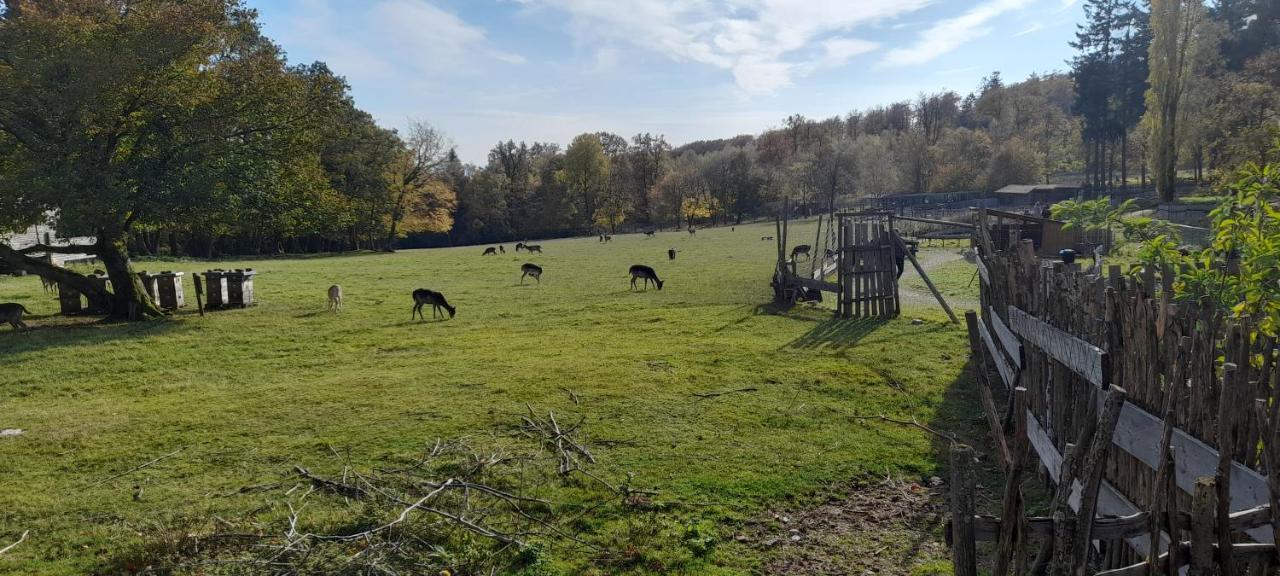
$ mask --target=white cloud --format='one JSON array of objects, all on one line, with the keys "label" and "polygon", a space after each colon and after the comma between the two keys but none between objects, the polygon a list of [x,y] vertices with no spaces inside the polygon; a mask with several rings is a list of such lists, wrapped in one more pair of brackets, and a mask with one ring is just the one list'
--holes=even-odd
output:
[{"label": "white cloud", "polygon": [[515,65],[526,63],[523,55],[499,50],[490,46],[484,29],[473,25],[425,0],[380,0],[371,4],[356,18],[340,18],[334,9],[332,0],[295,0],[297,18],[290,18],[278,37],[286,47],[307,49],[337,73],[348,77],[352,82],[383,81],[408,73],[436,76],[469,69],[459,63],[482,63],[486,60]]},{"label": "white cloud", "polygon": [[1045,29],[1044,23],[1039,21],[1035,21],[1022,30],[1014,34],[1013,37],[1019,37],[1031,34]]},{"label": "white cloud", "polygon": [[918,65],[928,62],[961,46],[968,42],[986,35],[991,31],[988,25],[990,21],[1008,12],[1022,8],[1029,4],[1031,0],[989,0],[956,17],[939,21],[920,33],[916,41],[909,46],[891,50],[881,63],[881,67],[896,67]]},{"label": "white cloud", "polygon": [[825,67],[842,65],[857,56],[878,48],[875,43],[849,36],[856,28],[873,25],[920,9],[934,0],[517,0],[524,5],[550,7],[570,14],[570,29],[582,45],[630,45],[662,55],[677,62],[695,62],[729,71],[739,89],[750,95],[767,94],[792,83],[795,78]]}]

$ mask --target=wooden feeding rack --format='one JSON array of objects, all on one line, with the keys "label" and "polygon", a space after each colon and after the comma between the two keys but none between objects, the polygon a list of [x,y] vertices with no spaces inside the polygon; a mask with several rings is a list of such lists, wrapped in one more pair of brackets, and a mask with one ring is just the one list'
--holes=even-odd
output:
[{"label": "wooden feeding rack", "polygon": [[160,308],[167,310],[176,310],[186,306],[183,285],[183,279],[184,273],[178,272],[164,271],[158,274],[151,274],[144,271],[138,274],[147,292]]},{"label": "wooden feeding rack", "polygon": [[[959,321],[914,256],[914,250],[898,234],[894,227],[895,216],[891,212],[879,211],[845,212],[830,214],[828,230],[835,232],[826,249],[817,245],[810,247],[809,274],[800,274],[795,257],[788,250],[789,211],[785,200],[783,212],[776,221],[778,256],[773,282],[776,302],[821,301],[822,291],[837,294],[837,315],[844,318],[863,317],[891,318],[901,314],[898,278],[900,269],[908,259],[953,322]],[[971,227],[964,223],[907,218],[932,223],[961,227]],[[821,241],[824,215],[819,217],[817,238]],[[835,283],[826,279],[833,274],[837,276]]]},{"label": "wooden feeding rack", "polygon": [[[63,315],[92,314],[104,314],[108,311],[94,305],[93,301],[85,298],[81,292],[66,284],[58,283],[58,295],[60,311]],[[106,274],[95,274],[87,277],[89,281],[95,284],[103,292],[107,292],[111,283]]]},{"label": "wooden feeding rack", "polygon": [[207,271],[203,274],[208,301],[206,307],[212,309],[235,307],[243,308],[254,305],[254,291],[253,278],[257,273],[252,269],[242,269],[228,270],[217,269]]}]

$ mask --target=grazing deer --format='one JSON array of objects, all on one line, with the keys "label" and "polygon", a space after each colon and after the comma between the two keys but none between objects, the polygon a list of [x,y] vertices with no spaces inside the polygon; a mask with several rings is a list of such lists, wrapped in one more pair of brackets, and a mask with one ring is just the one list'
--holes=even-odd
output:
[{"label": "grazing deer", "polygon": [[791,252],[791,259],[794,261],[797,257],[797,256],[802,254],[806,256],[807,259],[811,258],[810,252],[811,248],[809,245],[799,245],[795,246]]},{"label": "grazing deer", "polygon": [[32,314],[20,304],[14,303],[5,303],[0,305],[0,323],[7,323],[13,326],[14,330],[25,329],[29,329],[29,326],[22,321],[23,314]]},{"label": "grazing deer", "polygon": [[489,247],[484,250],[482,256],[492,255],[496,255],[497,251],[495,247]]},{"label": "grazing deer", "polygon": [[660,280],[653,268],[643,265],[632,265],[629,270],[631,278],[631,287],[633,291],[636,287],[636,279],[644,279],[644,287],[646,291],[650,280],[654,283],[659,291],[663,289],[664,281]]},{"label": "grazing deer", "polygon": [[543,270],[540,266],[530,263],[526,263],[521,266],[522,274],[520,282],[522,285],[526,276],[531,276],[535,278],[540,285],[540,277],[542,274]]},{"label": "grazing deer", "polygon": [[328,294],[329,310],[334,311],[340,311],[342,307],[342,290],[340,286],[335,284],[328,288]]},{"label": "grazing deer", "polygon": [[644,232],[644,236],[651,238],[655,236],[656,232],[656,230],[648,230]]},{"label": "grazing deer", "polygon": [[542,253],[541,245],[532,245],[526,244],[524,247],[526,251],[532,253],[536,252],[538,253]]},{"label": "grazing deer", "polygon": [[519,242],[515,244],[515,250],[516,252],[520,252],[526,246],[524,242]]},{"label": "grazing deer", "polygon": [[413,291],[412,296],[414,301],[414,305],[411,318],[418,317],[425,321],[425,317],[422,312],[423,307],[428,304],[432,305],[433,309],[433,319],[436,317],[438,311],[441,318],[445,314],[439,310],[442,308],[448,312],[449,317],[452,318],[456,315],[456,307],[450,305],[445,298],[440,292],[424,289],[418,289]]}]

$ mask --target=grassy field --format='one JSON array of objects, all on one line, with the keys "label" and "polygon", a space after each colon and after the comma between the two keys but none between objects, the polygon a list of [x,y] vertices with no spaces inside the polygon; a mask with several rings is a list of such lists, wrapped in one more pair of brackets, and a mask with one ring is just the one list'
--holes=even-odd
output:
[{"label": "grassy field", "polygon": [[[679,537],[654,539],[654,562],[603,571],[751,574],[772,552],[732,539],[736,526],[778,504],[819,498],[834,485],[868,475],[926,478],[942,466],[936,439],[915,428],[858,418],[882,414],[954,430],[972,426],[977,404],[965,389],[966,330],[950,324],[908,273],[904,278],[908,307],[901,318],[884,323],[832,320],[829,308],[773,309],[768,284],[774,253],[772,224],[682,232],[618,236],[607,245],[592,238],[542,242],[546,254],[481,256],[481,247],[219,263],[218,267],[255,267],[259,306],[195,316],[193,290],[186,284],[191,307],[171,320],[133,325],[101,325],[62,319],[36,278],[0,278],[0,301],[19,301],[36,314],[29,334],[0,329],[0,428],[22,428],[20,436],[0,437],[0,547],[29,529],[30,539],[0,559],[0,573],[76,574],[114,571],[146,542],[149,529],[184,518],[240,518],[259,512],[270,495],[236,490],[282,479],[296,464],[337,478],[345,467],[415,459],[434,439],[464,436],[501,442],[527,408],[585,419],[584,432],[597,457],[596,476],[658,491],[662,521],[674,526],[710,525],[715,546],[683,547]],[[972,272],[949,248],[920,254],[938,268],[943,291],[967,304],[977,291],[968,284]],[[411,321],[409,292],[419,286],[440,290],[459,310],[449,321]],[[580,573],[600,564],[589,555],[546,542],[551,573]],[[632,292],[625,272],[632,263],[652,264],[667,283],[664,291]],[[604,542],[620,523],[604,519],[579,524],[583,533]],[[325,289],[340,282],[347,302],[342,313],[326,312]],[[547,270],[541,283],[517,284],[523,261],[537,262]],[[139,268],[197,271],[212,267],[204,262],[142,263]],[[742,388],[756,390],[703,399],[694,394]],[[116,479],[104,480],[180,449],[170,457]],[[679,249],[678,260],[667,262],[666,249]],[[812,225],[800,225],[801,238],[813,234]]]}]

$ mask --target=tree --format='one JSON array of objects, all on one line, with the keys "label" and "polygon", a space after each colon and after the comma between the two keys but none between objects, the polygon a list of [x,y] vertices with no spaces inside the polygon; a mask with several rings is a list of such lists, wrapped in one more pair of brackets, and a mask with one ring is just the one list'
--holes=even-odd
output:
[{"label": "tree", "polygon": [[410,125],[397,158],[387,173],[392,201],[389,218],[390,224],[384,249],[390,251],[398,237],[400,224],[411,213],[416,222],[413,232],[447,231],[449,226],[439,229],[447,222],[450,227],[453,219],[449,213],[457,202],[450,188],[440,182],[440,172],[453,151],[453,147],[439,131],[425,122],[413,121]]},{"label": "tree", "polygon": [[[53,3],[27,3],[0,16],[0,165],[7,167],[0,183],[0,213],[21,215],[17,224],[30,223],[52,212],[59,230],[69,234],[95,236],[94,245],[65,249],[97,255],[110,276],[112,291],[103,293],[76,273],[52,267],[0,243],[0,257],[13,266],[71,285],[110,307],[111,317],[137,319],[161,315],[132,270],[126,246],[132,235],[148,222],[170,222],[197,216],[216,225],[236,222],[244,191],[255,190],[264,198],[274,189],[256,188],[266,182],[295,192],[314,171],[294,170],[300,162],[316,162],[315,126],[339,103],[345,86],[321,65],[288,68],[280,51],[259,33],[254,13],[236,0],[156,0],[121,4],[92,0],[69,0]],[[39,246],[40,251],[63,250]]]},{"label": "tree", "polygon": [[576,205],[579,216],[579,226],[584,229],[590,229],[595,220],[596,214],[609,186],[609,163],[598,136],[594,134],[581,134],[573,140],[566,152],[564,160],[564,178],[570,195]]},{"label": "tree", "polygon": [[1179,143],[1177,128],[1180,102],[1185,91],[1192,47],[1204,8],[1200,0],[1152,0],[1151,20],[1153,37],[1150,49],[1150,88],[1147,94],[1148,124],[1152,133],[1151,160],[1157,192],[1163,201],[1171,201],[1175,194]]}]

